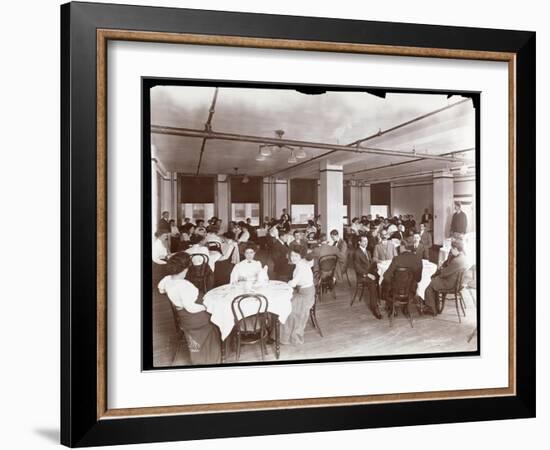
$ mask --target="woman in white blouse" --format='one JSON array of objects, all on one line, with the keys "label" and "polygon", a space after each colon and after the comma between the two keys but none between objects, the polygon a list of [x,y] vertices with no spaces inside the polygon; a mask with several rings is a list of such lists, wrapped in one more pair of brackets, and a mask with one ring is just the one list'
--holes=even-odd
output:
[{"label": "woman in white blouse", "polygon": [[230,282],[232,283],[236,283],[240,281],[255,282],[268,281],[267,270],[267,266],[262,268],[261,262],[254,259],[255,255],[255,247],[249,244],[244,251],[244,260],[235,265],[231,273]]},{"label": "woman in white blouse", "polygon": [[281,344],[304,344],[304,331],[309,317],[309,313],[315,302],[315,290],[313,273],[309,264],[305,259],[305,249],[301,248],[296,248],[290,252],[290,257],[291,263],[295,265],[293,277],[288,283],[295,290],[292,299],[292,311],[286,321],[281,327],[280,340]]},{"label": "woman in white blouse", "polygon": [[221,342],[218,328],[210,322],[210,315],[204,306],[196,302],[199,296],[199,290],[185,278],[191,262],[191,257],[184,253],[179,253],[168,260],[166,267],[168,275],[163,278],[158,285],[158,289],[161,294],[166,294],[175,307],[179,318],[179,323],[184,333],[190,355],[192,365],[203,364],[215,364],[221,362]]}]

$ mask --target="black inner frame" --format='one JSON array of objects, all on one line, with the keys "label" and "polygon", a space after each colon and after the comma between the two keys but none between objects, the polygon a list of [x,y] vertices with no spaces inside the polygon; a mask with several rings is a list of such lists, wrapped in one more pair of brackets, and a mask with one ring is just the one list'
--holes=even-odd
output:
[{"label": "black inner frame", "polygon": [[[450,357],[479,356],[481,347],[480,300],[480,195],[480,126],[480,92],[451,90],[369,87],[334,85],[284,83],[195,79],[175,79],[143,76],[141,86],[142,110],[142,126],[141,130],[142,150],[142,268],[141,278],[142,282],[142,330],[141,339],[142,371],[157,370],[196,369],[207,367],[262,366],[289,364],[348,362],[427,358],[446,358]],[[445,95],[449,97],[456,95],[471,99],[475,110],[475,163],[476,229],[477,233],[476,246],[476,296],[477,306],[475,310],[477,323],[477,349],[472,351],[400,354],[353,357],[347,356],[332,358],[320,358],[285,360],[282,352],[280,361],[237,362],[205,365],[185,365],[157,367],[153,365],[153,352],[152,287],[151,283],[152,273],[151,237],[154,230],[151,229],[152,219],[151,196],[151,173],[150,90],[155,86],[190,86],[231,88],[295,90],[304,94],[320,95],[326,92],[354,92],[383,97],[388,93]]]},{"label": "black inner frame", "polygon": [[180,33],[286,39],[513,53],[516,59],[515,87],[516,117],[516,217],[531,217],[536,213],[535,176],[536,114],[536,36],[535,32],[507,30],[242,13],[75,2],[62,5],[60,23],[61,84],[60,88],[61,194],[61,308],[60,413],[61,444],[74,447],[307,432],[535,417],[536,411],[536,360],[535,249],[530,241],[536,230],[534,220],[517,220],[515,226],[517,260],[531,263],[516,266],[516,395],[374,404],[218,413],[157,416],[134,416],[117,419],[98,419],[97,362],[97,213],[96,168],[97,152],[96,119],[97,85],[96,72],[97,50],[97,29],[141,30],[165,33]]}]

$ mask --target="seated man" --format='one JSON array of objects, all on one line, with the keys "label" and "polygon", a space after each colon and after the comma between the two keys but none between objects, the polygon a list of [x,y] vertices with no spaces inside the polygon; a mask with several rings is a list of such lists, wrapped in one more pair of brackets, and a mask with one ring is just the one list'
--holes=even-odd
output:
[{"label": "seated man", "polygon": [[300,248],[302,248],[306,251],[307,251],[308,245],[307,241],[305,238],[305,234],[304,230],[296,229],[293,234],[295,239],[291,242],[290,242],[288,246],[290,251],[294,251],[295,250],[299,252],[300,254]]},{"label": "seated man", "polygon": [[421,237],[419,233],[415,232],[413,235],[413,248],[412,252],[418,256],[422,259],[429,259],[429,252],[427,248],[425,248],[421,241]]},{"label": "seated man", "polygon": [[451,289],[455,286],[458,275],[467,268],[467,263],[464,251],[464,246],[463,241],[457,239],[452,242],[448,258],[436,272],[432,275],[432,279],[425,291],[425,295],[424,297],[426,305],[430,307],[434,315],[439,313],[438,309],[436,306],[436,299],[437,291]]},{"label": "seated man", "polygon": [[396,248],[392,242],[388,238],[388,233],[386,230],[382,230],[381,235],[381,242],[376,245],[374,249],[373,258],[375,261],[379,261],[392,260],[397,254]]},{"label": "seated man", "polygon": [[291,277],[291,269],[288,258],[289,253],[289,249],[286,243],[287,239],[287,234],[284,230],[280,230],[275,226],[270,229],[269,251],[273,264],[274,279],[287,282]]},{"label": "seated man", "polygon": [[357,280],[365,283],[368,293],[369,302],[368,306],[373,315],[378,319],[383,318],[378,307],[378,288],[379,278],[377,265],[376,261],[372,258],[367,249],[368,243],[368,238],[365,236],[361,236],[358,247],[355,251],[353,259]]},{"label": "seated man", "polygon": [[[427,250],[429,256],[429,251],[433,244],[433,242],[432,235],[428,228],[426,224],[420,223],[419,233],[423,247]],[[428,259],[430,258],[426,258],[424,259]]]},{"label": "seated man", "polygon": [[417,285],[421,280],[423,267],[421,257],[414,253],[414,243],[413,238],[410,237],[403,241],[400,246],[401,250],[400,254],[393,259],[388,269],[384,272],[382,284],[382,298],[385,299],[388,312],[391,311],[391,307],[393,302],[391,289],[394,275],[397,268],[407,268],[412,272],[414,281],[411,286],[411,293],[414,297],[416,295]]},{"label": "seated man", "polygon": [[330,245],[327,240],[327,237],[325,233],[321,233],[319,237],[320,244],[312,250],[312,252],[305,258],[309,260],[313,260],[313,270],[315,274],[319,269],[319,261],[321,257],[329,255],[333,255],[338,256],[338,249],[334,246]]},{"label": "seated man", "polygon": [[344,271],[346,270],[347,262],[347,258],[348,248],[347,244],[344,240],[339,237],[339,232],[335,229],[330,232],[331,244],[337,251],[338,261],[336,271],[336,277],[339,282],[343,280]]}]

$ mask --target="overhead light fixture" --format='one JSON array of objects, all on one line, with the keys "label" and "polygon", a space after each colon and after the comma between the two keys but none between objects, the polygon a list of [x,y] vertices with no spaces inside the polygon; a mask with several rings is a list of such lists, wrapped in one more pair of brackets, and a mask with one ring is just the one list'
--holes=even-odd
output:
[{"label": "overhead light fixture", "polygon": [[257,161],[264,161],[266,160],[266,156],[262,154],[261,150],[259,150],[257,155],[255,159]]},{"label": "overhead light fixture", "polygon": [[247,183],[250,181],[248,176],[246,175],[245,175],[242,180],[242,183],[246,184]]},{"label": "overhead light fixture", "polygon": [[459,171],[460,174],[462,175],[466,175],[468,171],[468,167],[465,163],[464,165],[460,166]]},{"label": "overhead light fixture", "polygon": [[[280,149],[285,149],[290,151],[290,155],[287,162],[293,164],[297,162],[297,159],[302,159],[308,157],[302,146],[297,149],[293,147],[282,143],[280,144],[259,144],[259,154],[265,158],[261,160],[259,156],[255,157],[257,161],[262,161],[267,158],[273,155],[274,150]],[[281,140],[285,132],[281,129],[279,129],[274,131],[275,135]]]},{"label": "overhead light fixture", "polygon": [[259,146],[259,150],[260,154],[264,157],[265,160],[265,157],[268,157],[272,155],[272,151],[270,147],[265,145],[261,145]]}]

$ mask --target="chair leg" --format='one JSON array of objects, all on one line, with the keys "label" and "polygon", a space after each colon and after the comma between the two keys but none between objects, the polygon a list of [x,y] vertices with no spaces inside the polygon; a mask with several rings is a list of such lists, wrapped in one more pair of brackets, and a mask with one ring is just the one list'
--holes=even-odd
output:
[{"label": "chair leg", "polygon": [[461,292],[459,292],[460,304],[464,318],[466,316],[466,312],[465,311],[466,307],[464,299]]},{"label": "chair leg", "polygon": [[460,300],[458,296],[459,295],[455,295],[455,300],[456,310],[459,322],[460,323],[461,323],[461,319],[459,309],[459,304]]},{"label": "chair leg", "polygon": [[315,305],[310,309],[310,318],[312,322],[313,326],[319,333],[321,337],[324,337],[321,329],[318,323],[316,316],[316,312]]},{"label": "chair leg", "polygon": [[236,361],[239,361],[240,357],[241,343],[241,339],[240,332],[237,332],[236,335]]},{"label": "chair leg", "polygon": [[352,286],[350,281],[349,276],[347,269],[346,269],[345,273],[349,287],[351,288]]},{"label": "chair leg", "polygon": [[359,303],[360,303],[363,297],[364,293],[364,289],[365,287],[363,283],[356,285],[356,289],[350,305],[351,307],[357,298]]}]

